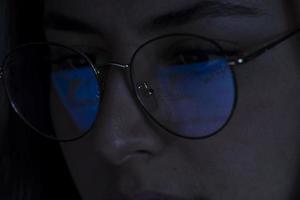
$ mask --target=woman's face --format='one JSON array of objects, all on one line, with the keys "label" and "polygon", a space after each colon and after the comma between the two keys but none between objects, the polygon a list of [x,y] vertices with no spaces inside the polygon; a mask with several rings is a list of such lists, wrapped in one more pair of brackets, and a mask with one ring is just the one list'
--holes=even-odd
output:
[{"label": "woman's face", "polygon": [[[232,118],[225,128],[213,137],[200,140],[192,140],[176,137],[154,126],[144,116],[137,106],[129,91],[126,80],[120,71],[116,70],[109,73],[102,110],[93,129],[88,136],[73,142],[61,144],[64,155],[76,185],[83,199],[88,200],[112,199],[115,194],[123,194],[135,199],[156,199],[152,196],[156,193],[166,195],[164,199],[200,199],[217,200],[221,199],[240,200],[262,199],[267,200],[279,200],[292,198],[296,191],[299,168],[300,118],[299,88],[300,84],[299,36],[289,40],[249,63],[235,68],[238,90],[238,99],[236,109]],[[297,15],[300,8],[298,1],[268,0],[260,1],[250,0],[246,1],[230,0],[238,12],[222,1],[168,0],[164,1],[154,0],[90,0],[48,0],[45,6],[45,16],[52,17],[56,14],[62,20],[53,20],[54,26],[45,27],[48,40],[71,46],[81,45],[104,49],[111,54],[114,61],[127,64],[136,48],[145,41],[160,35],[172,33],[190,33],[232,42],[240,49],[251,49],[276,38],[281,34],[297,27]],[[73,26],[63,25],[65,20],[62,16],[79,21],[93,28],[94,31]],[[187,14],[181,11],[196,5],[200,5],[191,18],[177,19],[174,13]],[[69,130],[58,120],[55,120],[57,133]],[[163,19],[167,12],[169,22],[157,25],[155,19]],[[246,7],[255,8],[255,12],[249,13]]]}]

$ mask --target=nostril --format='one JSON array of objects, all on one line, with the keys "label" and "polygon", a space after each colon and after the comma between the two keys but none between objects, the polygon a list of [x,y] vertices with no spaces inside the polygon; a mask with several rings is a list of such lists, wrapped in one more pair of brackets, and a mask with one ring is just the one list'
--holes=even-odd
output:
[{"label": "nostril", "polygon": [[133,161],[133,160],[137,161],[138,160],[142,161],[140,160],[148,160],[151,156],[151,152],[144,150],[138,150],[134,152],[124,157],[124,158],[121,163],[127,162],[131,160]]},{"label": "nostril", "polygon": [[138,150],[137,149],[136,154],[150,154],[150,152],[145,150]]}]

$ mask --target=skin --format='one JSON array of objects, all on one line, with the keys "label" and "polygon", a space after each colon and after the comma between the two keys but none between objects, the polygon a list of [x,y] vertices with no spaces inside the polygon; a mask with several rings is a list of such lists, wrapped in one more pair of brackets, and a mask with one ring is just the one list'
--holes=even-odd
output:
[{"label": "skin", "polygon": [[[77,141],[60,144],[73,178],[83,200],[112,199],[112,193],[122,193],[130,196],[143,191],[159,192],[180,199],[239,200],[250,200],[257,199],[272,200],[293,199],[298,185],[300,129],[299,76],[299,36],[291,39],[256,59],[235,69],[238,88],[238,101],[234,115],[225,128],[213,137],[201,140],[190,140],[177,137],[165,132],[147,120],[137,106],[128,89],[126,78],[121,71],[113,70],[108,74],[108,84],[103,102],[103,109],[89,135]],[[112,59],[118,63],[127,64],[136,48],[145,41],[159,35],[177,32],[197,34],[232,41],[241,49],[248,49],[269,41],[297,26],[297,13],[300,9],[300,5],[282,0],[246,1],[231,1],[244,5],[249,5],[262,9],[264,14],[250,17],[220,17],[213,19],[201,19],[179,26],[145,33],[137,32],[137,26],[150,16],[155,16],[195,3],[193,0],[182,1],[176,0],[160,1],[146,0],[142,1],[108,0],[92,0],[88,2],[81,0],[48,0],[45,6],[45,13],[52,11],[62,13],[70,17],[79,19],[103,32],[100,34],[82,34],[77,32],[60,31],[49,28],[45,30],[49,40],[69,45],[88,45],[104,49],[112,53]],[[64,117],[56,116],[56,132],[69,131],[68,127],[58,121]]]}]

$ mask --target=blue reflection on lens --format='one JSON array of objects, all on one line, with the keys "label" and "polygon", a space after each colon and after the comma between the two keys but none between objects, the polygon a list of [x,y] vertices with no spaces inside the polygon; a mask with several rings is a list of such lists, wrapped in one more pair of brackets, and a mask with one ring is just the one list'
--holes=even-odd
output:
[{"label": "blue reflection on lens", "polygon": [[183,135],[189,137],[202,137],[213,133],[223,126],[229,117],[234,106],[235,92],[234,81],[232,73],[226,59],[218,59],[205,62],[201,62],[189,64],[166,66],[162,66],[159,73],[161,89],[164,97],[164,102],[168,103],[169,112],[173,115],[168,119],[159,119],[166,122],[170,129]]},{"label": "blue reflection on lens", "polygon": [[92,125],[96,118],[97,113],[99,105],[100,91],[95,73],[91,67],[81,67],[81,68],[69,70],[63,70],[55,72],[52,72],[52,82],[55,89],[61,101],[70,115],[73,121],[77,127],[80,131],[84,132],[91,128]]}]

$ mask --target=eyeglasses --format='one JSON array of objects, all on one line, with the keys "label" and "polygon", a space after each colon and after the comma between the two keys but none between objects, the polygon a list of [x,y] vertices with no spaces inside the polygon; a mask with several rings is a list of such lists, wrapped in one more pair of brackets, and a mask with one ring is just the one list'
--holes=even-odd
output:
[{"label": "eyeglasses", "polygon": [[[103,108],[103,99],[107,87],[106,78],[111,67],[118,68],[129,73],[131,88],[137,104],[142,111],[151,121],[170,133],[181,137],[193,139],[205,138],[214,135],[226,126],[232,116],[237,99],[237,86],[233,68],[250,61],[296,34],[300,32],[300,28],[252,52],[234,52],[225,50],[217,41],[205,37],[189,34],[173,34],[161,36],[148,41],[141,45],[134,53],[129,64],[125,65],[110,62],[110,56],[104,52],[89,54],[67,46],[55,43],[32,43],[19,46],[8,54],[0,71],[0,77],[3,81],[10,101],[14,109],[23,120],[32,128],[39,133],[51,139],[62,141],[70,141],[78,139],[89,133]],[[58,133],[54,131],[58,118],[72,128]]]}]

